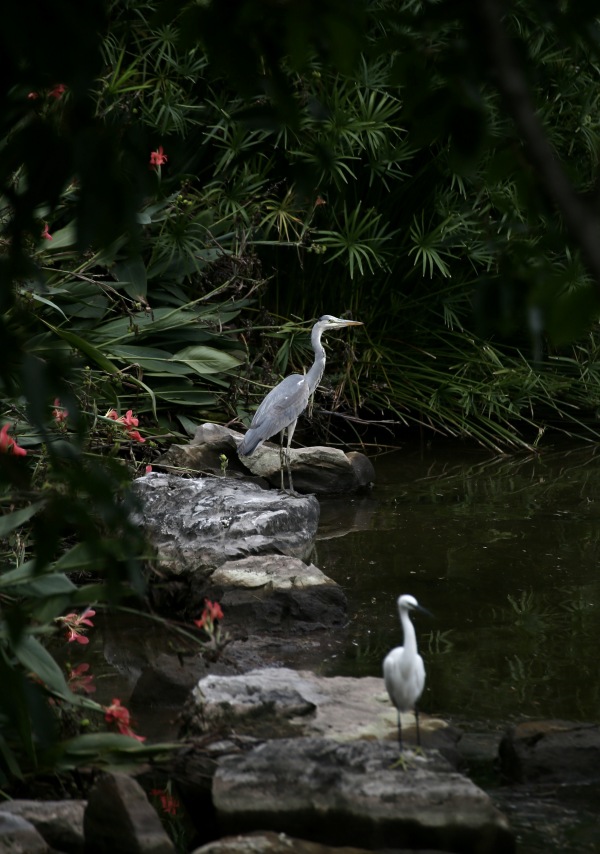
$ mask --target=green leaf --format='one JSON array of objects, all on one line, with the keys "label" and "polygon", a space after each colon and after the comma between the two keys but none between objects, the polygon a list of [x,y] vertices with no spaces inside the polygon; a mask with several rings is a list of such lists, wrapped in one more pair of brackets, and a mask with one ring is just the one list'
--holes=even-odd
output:
[{"label": "green leaf", "polygon": [[88,543],[83,542],[77,544],[59,558],[53,565],[54,571],[67,572],[80,571],[97,567],[99,563],[98,557],[91,553]]},{"label": "green leaf", "polygon": [[119,282],[124,285],[124,290],[134,299],[145,299],[147,292],[147,275],[146,268],[142,259],[140,256],[135,256],[124,261],[116,263],[114,269],[115,274]]},{"label": "green leaf", "polygon": [[138,365],[146,372],[170,374],[176,374],[181,372],[181,366],[172,362],[172,353],[168,351],[158,348],[123,345],[107,345],[107,350],[112,357],[125,362],[129,365]]},{"label": "green leaf", "polygon": [[104,371],[111,374],[120,374],[119,369],[99,350],[87,341],[74,333],[53,326],[46,322],[47,326],[60,337],[68,343],[74,348],[90,358]]},{"label": "green leaf", "polygon": [[60,596],[70,594],[76,590],[75,586],[65,575],[54,573],[33,579],[30,583],[25,584],[19,591],[19,595],[29,595],[42,598],[43,597]]},{"label": "green leaf", "polygon": [[12,512],[0,517],[0,537],[4,537],[9,533],[23,524],[33,517],[44,504],[42,500],[23,508]]},{"label": "green leaf", "polygon": [[62,671],[54,659],[37,639],[30,635],[24,635],[14,650],[15,656],[26,670],[33,672],[52,691],[71,702],[78,702],[79,698],[75,697],[69,689]]},{"label": "green leaf", "polygon": [[200,375],[225,372],[235,369],[242,363],[239,359],[225,352],[210,347],[199,345],[187,347],[172,356],[172,361],[182,362],[188,365]]},{"label": "green leaf", "polygon": [[74,222],[70,222],[66,226],[59,230],[52,233],[52,241],[48,241],[44,246],[45,249],[51,251],[58,249],[75,245],[77,237],[76,230],[76,226]]}]

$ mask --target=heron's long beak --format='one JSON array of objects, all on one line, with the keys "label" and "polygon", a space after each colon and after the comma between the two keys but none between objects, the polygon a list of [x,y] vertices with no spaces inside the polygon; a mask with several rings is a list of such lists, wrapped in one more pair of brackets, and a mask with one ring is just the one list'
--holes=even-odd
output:
[{"label": "heron's long beak", "polygon": [[336,326],[342,327],[343,326],[349,326],[364,325],[363,322],[351,320],[344,320],[336,323]]}]

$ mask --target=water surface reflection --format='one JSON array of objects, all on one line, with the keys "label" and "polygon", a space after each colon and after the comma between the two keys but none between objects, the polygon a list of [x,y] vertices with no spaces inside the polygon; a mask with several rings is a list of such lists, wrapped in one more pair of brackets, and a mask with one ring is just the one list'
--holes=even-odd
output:
[{"label": "water surface reflection", "polygon": [[483,451],[439,444],[432,450],[410,449],[375,460],[377,483],[371,497],[323,501],[316,561],[322,570],[345,587],[350,601],[350,639],[345,657],[325,664],[325,672],[358,675],[380,673],[382,657],[401,637],[394,602],[399,593],[410,592],[437,616],[433,623],[419,617],[417,630],[429,677],[421,708],[451,718],[502,722],[527,716],[596,720],[599,704],[598,663],[595,638],[600,621],[600,576],[597,568],[600,546],[600,449],[585,447],[527,457],[497,458]]}]

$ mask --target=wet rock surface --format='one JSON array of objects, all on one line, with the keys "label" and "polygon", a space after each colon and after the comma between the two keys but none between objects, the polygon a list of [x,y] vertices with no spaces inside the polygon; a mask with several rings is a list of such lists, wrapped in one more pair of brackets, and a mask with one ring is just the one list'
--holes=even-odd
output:
[{"label": "wet rock surface", "polygon": [[398,750],[393,744],[360,740],[342,744],[331,739],[313,738],[268,740],[244,754],[220,758],[213,780],[213,800],[221,825],[231,831],[242,832],[266,828],[327,844],[346,845],[353,844],[368,848],[426,847],[467,853],[485,850],[490,854],[507,854],[515,850],[514,839],[506,820],[483,791],[457,772],[435,750],[423,755],[406,751],[406,767],[397,766]]},{"label": "wet rock surface", "polygon": [[[32,825],[48,846],[54,850],[71,854],[83,854],[84,845],[83,819],[86,802],[82,800],[43,801],[27,800],[14,800],[0,803],[0,814],[9,814],[17,816]],[[0,843],[0,851],[3,850]]]},{"label": "wet rock surface", "polygon": [[91,789],[84,815],[85,848],[86,854],[134,854],[174,854],[175,846],[165,831],[157,814],[139,783],[131,777],[120,773],[106,773]]},{"label": "wet rock surface", "polygon": [[0,811],[0,854],[51,854],[51,849],[34,825],[21,816],[12,814],[4,811]]},{"label": "wet rock surface", "polygon": [[512,782],[545,782],[576,783],[597,778],[600,765],[600,726],[594,724],[552,720],[548,721],[527,721],[510,728],[501,740],[499,752],[502,775]]},{"label": "wet rock surface", "polygon": [[[187,468],[191,471],[222,475],[222,455],[227,458],[226,474],[234,479],[252,477],[261,486],[279,488],[281,483],[280,466],[280,448],[276,442],[265,442],[252,455],[240,459],[237,455],[237,448],[244,434],[219,425],[207,423],[197,427],[193,440],[189,445],[173,445],[158,462],[163,467]],[[346,453],[338,449],[321,446],[303,448],[292,448],[290,458],[294,487],[298,492],[308,494],[342,494],[370,489],[376,477],[372,463],[364,454],[357,452]]]},{"label": "wet rock surface", "polygon": [[326,627],[343,626],[347,620],[347,599],[341,588],[313,564],[307,565],[299,559],[277,554],[254,556],[237,561],[228,561],[211,574],[205,593],[209,598],[218,600],[226,611],[228,624],[234,628],[239,627],[251,632],[270,631],[276,630],[294,634]]},{"label": "wet rock surface", "polygon": [[[353,847],[334,847],[291,837],[284,833],[266,832],[259,831],[254,833],[226,837],[197,849],[193,854],[289,854],[293,852],[297,854],[366,854],[366,849]],[[439,850],[421,849],[419,854],[445,854]],[[413,850],[402,848],[402,854],[414,854]]]},{"label": "wet rock surface", "polygon": [[156,550],[160,567],[173,575],[208,574],[223,563],[256,554],[278,553],[300,558],[308,557],[313,548],[319,517],[319,504],[315,496],[290,496],[285,493],[262,490],[254,485],[225,478],[187,478],[153,472],[132,483],[134,494],[141,500],[143,512],[134,518],[146,531]]}]

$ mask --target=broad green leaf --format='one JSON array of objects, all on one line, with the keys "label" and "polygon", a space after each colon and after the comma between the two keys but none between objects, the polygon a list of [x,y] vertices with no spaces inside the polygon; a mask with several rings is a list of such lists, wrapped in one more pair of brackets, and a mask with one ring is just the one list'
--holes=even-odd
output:
[{"label": "broad green leaf", "polygon": [[44,504],[44,501],[39,501],[19,510],[13,511],[1,517],[0,518],[0,537],[4,537],[9,533],[23,524],[33,517]]},{"label": "broad green leaf", "polygon": [[181,366],[172,363],[172,352],[157,348],[145,347],[140,347],[125,345],[107,345],[107,352],[114,358],[124,361],[129,365],[138,365],[146,371],[170,374],[176,374],[181,372]]},{"label": "broad green leaf", "polygon": [[223,351],[218,349],[200,345],[196,345],[185,348],[173,355],[172,361],[183,362],[191,367],[199,374],[206,374],[226,372],[237,368],[242,362],[237,358]]},{"label": "broad green leaf", "polygon": [[75,245],[77,237],[75,222],[70,222],[64,227],[55,232],[52,232],[52,240],[47,242],[44,247],[47,250],[53,251],[54,250]]},{"label": "broad green leaf", "polygon": [[56,662],[40,642],[34,637],[30,635],[24,635],[14,650],[15,656],[24,667],[39,677],[48,688],[71,702],[79,702],[69,689],[62,671]]},{"label": "broad green leaf", "polygon": [[53,573],[35,578],[21,587],[18,592],[19,595],[28,595],[36,597],[46,597],[68,595],[75,591],[76,587],[65,575]]},{"label": "broad green leaf", "polygon": [[170,387],[166,388],[156,388],[156,394],[157,398],[171,403],[180,404],[188,406],[212,406],[216,403],[217,399],[215,395],[191,387],[187,389],[183,387]]},{"label": "broad green leaf", "polygon": [[67,320],[67,316],[61,308],[53,302],[39,295],[40,294],[33,293],[32,296],[34,300],[46,305],[47,305],[57,311]]},{"label": "broad green leaf", "polygon": [[90,343],[74,333],[70,332],[66,330],[57,328],[46,322],[46,325],[54,331],[57,335],[65,340],[74,348],[94,361],[103,370],[111,374],[118,374],[119,370],[105,355]]},{"label": "broad green leaf", "polygon": [[114,271],[119,282],[124,285],[124,290],[134,299],[145,298],[147,293],[147,275],[146,268],[140,255],[115,264]]},{"label": "broad green leaf", "polygon": [[87,543],[83,542],[77,544],[59,558],[53,565],[54,571],[67,572],[80,571],[97,567],[99,562],[98,557],[92,554]]}]

